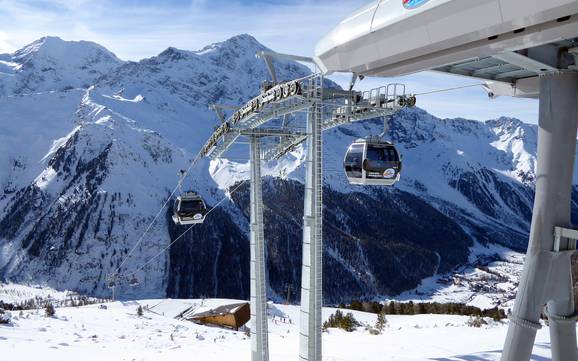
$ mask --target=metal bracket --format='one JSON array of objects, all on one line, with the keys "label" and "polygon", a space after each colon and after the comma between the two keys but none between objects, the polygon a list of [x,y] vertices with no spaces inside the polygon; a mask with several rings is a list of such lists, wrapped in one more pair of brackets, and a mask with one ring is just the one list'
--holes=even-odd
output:
[{"label": "metal bracket", "polygon": [[314,225],[315,221],[315,218],[312,216],[304,216],[303,218],[304,222],[304,226],[310,226]]},{"label": "metal bracket", "polygon": [[520,318],[512,314],[509,318],[510,322],[514,323],[522,327],[535,330],[540,330],[543,326],[539,323]]},{"label": "metal bracket", "polygon": [[235,111],[239,109],[239,107],[238,106],[234,106],[218,104],[210,104],[209,109],[213,110],[216,114],[219,119],[221,124],[226,122],[226,119],[225,114],[223,110],[231,110]]},{"label": "metal bracket", "polygon": [[259,58],[263,59],[271,76],[273,83],[277,83],[277,76],[273,62],[273,58],[288,60],[293,61],[309,63],[318,66],[314,59],[310,57],[301,56],[279,53],[274,52],[270,51],[260,51],[255,55]]},{"label": "metal bracket", "polygon": [[255,128],[251,129],[247,129],[241,130],[238,133],[244,136],[248,136],[265,137],[269,136],[280,137],[278,136],[294,137],[305,136],[306,134],[305,132],[293,131],[281,128],[282,129],[274,128]]},{"label": "metal bracket", "polygon": [[[553,66],[516,52],[505,52],[507,53],[497,54],[492,57],[503,61],[507,63],[512,64],[524,69],[534,72],[538,74],[551,73],[555,73],[559,71],[556,67]],[[498,75],[497,78],[502,77],[506,77],[507,72],[502,75]]]},{"label": "metal bracket", "polygon": [[554,227],[554,243],[553,252],[576,252],[577,248],[578,234],[578,230],[562,227]]},{"label": "metal bracket", "polygon": [[275,69],[272,58],[270,54],[264,51],[261,51],[256,54],[257,57],[262,59],[265,63],[271,77],[271,79],[273,83],[277,83],[277,78]]},{"label": "metal bracket", "polygon": [[315,59],[314,59],[310,57],[294,55],[274,52],[270,51],[261,51],[257,53],[257,56],[260,57],[266,56],[271,58],[275,58],[289,60],[293,61],[310,63],[316,65]]},{"label": "metal bracket", "polygon": [[545,314],[548,318],[548,320],[561,323],[562,322],[575,323],[578,319],[578,313],[574,313],[574,314],[568,316],[558,315],[552,314],[548,312],[545,312]]},{"label": "metal bracket", "polygon": [[224,123],[225,123],[226,119],[224,113],[223,113],[221,108],[216,106],[212,106],[211,108],[215,111],[216,114],[219,119],[221,124]]}]

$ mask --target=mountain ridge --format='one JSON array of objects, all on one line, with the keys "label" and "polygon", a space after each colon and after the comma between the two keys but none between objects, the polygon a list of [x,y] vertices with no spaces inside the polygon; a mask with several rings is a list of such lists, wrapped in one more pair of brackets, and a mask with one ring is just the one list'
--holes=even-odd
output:
[{"label": "mountain ridge", "polygon": [[107,49],[95,43],[86,41],[65,41],[57,37],[48,36],[39,39],[12,53],[0,55],[0,96],[25,94],[38,92],[71,90],[77,88],[87,88],[99,77],[115,68],[123,62]]},{"label": "mountain ridge", "polygon": [[[136,62],[121,62],[93,79],[89,67],[80,72],[93,82],[83,89],[62,89],[57,81],[47,93],[35,93],[49,86],[40,82],[37,88],[10,88],[8,78],[0,76],[0,89],[11,91],[16,98],[0,94],[0,116],[19,120],[25,126],[1,125],[8,135],[0,135],[0,164],[7,166],[0,176],[0,274],[3,279],[38,282],[97,295],[107,295],[105,277],[121,265],[176,183],[178,169],[185,168],[218,123],[208,108],[211,103],[242,104],[259,92],[260,82],[269,76],[265,65],[254,57],[255,51],[267,49],[247,34],[193,52],[169,47],[156,56]],[[405,156],[402,180],[393,190],[349,186],[341,170],[343,154],[352,140],[383,131],[380,119],[332,129],[324,134],[325,244],[326,301],[337,303],[354,297],[367,298],[396,295],[419,286],[423,278],[449,273],[468,262],[472,246],[496,243],[520,250],[525,248],[533,198],[535,171],[536,127],[508,117],[480,122],[461,119],[439,119],[420,109],[407,109],[391,117],[387,134]],[[200,193],[210,206],[226,200],[205,225],[196,227],[166,253],[162,251],[184,231],[170,222],[170,206],[120,271],[127,276],[135,272],[141,283],[137,289],[120,284],[118,292],[125,297],[248,297],[248,184],[241,184],[238,192],[230,194],[227,189],[248,178],[245,147],[234,148],[225,160],[202,160],[184,184]],[[263,164],[266,231],[270,296],[280,300],[288,284],[298,289],[300,280],[302,189],[304,149],[302,145],[279,161]],[[299,78],[310,72],[305,66],[283,60],[275,65],[281,79]],[[26,138],[39,139],[24,152],[13,151]]]}]

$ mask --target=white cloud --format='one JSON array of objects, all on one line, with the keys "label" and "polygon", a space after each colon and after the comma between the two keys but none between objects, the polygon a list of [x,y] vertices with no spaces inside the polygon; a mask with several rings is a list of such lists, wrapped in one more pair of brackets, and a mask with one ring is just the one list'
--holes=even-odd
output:
[{"label": "white cloud", "polygon": [[12,51],[16,50],[16,46],[10,42],[9,37],[6,33],[0,32],[0,54],[14,52]]}]

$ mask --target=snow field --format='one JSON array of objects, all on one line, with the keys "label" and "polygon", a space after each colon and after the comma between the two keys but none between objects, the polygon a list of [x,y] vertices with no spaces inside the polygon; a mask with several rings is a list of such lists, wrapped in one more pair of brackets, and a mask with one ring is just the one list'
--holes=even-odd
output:
[{"label": "snow field", "polygon": [[23,285],[12,283],[0,283],[0,300],[6,303],[17,303],[31,299],[37,298],[46,299],[51,299],[61,301],[67,299],[69,296],[77,294],[66,291],[57,291],[47,287]]},{"label": "snow field", "polygon": [[[36,359],[65,361],[70,360],[216,360],[250,360],[250,341],[245,333],[204,326],[170,318],[191,305],[210,307],[235,300],[144,300],[140,301],[108,303],[106,309],[98,305],[75,308],[57,308],[55,318],[45,318],[43,310],[35,311],[13,312],[13,326],[0,326],[0,354],[9,354],[11,359],[20,360]],[[323,360],[334,361],[357,360],[477,360],[481,361],[498,360],[508,324],[492,322],[480,329],[466,326],[467,316],[432,315],[398,316],[387,316],[387,326],[382,335],[371,335],[362,327],[351,333],[336,329],[331,329],[323,334]],[[274,305],[277,316],[269,319],[269,335],[271,360],[281,361],[297,359],[298,345],[298,306]],[[545,326],[538,334],[533,360],[544,360],[549,358],[549,341],[548,330]],[[355,318],[362,323],[373,325],[377,315],[353,311]],[[135,315],[138,305],[149,305],[155,313],[146,311],[142,318]],[[292,322],[282,322],[278,316],[282,311]],[[324,319],[336,311],[331,308],[324,308]]]}]

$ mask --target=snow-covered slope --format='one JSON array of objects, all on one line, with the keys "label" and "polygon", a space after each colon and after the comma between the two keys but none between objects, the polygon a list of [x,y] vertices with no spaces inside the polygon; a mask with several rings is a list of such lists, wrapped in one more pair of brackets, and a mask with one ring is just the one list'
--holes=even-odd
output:
[{"label": "snow-covered slope", "polygon": [[72,90],[65,92],[55,92],[5,97],[0,97],[0,126],[2,130],[0,134],[0,186],[3,191],[0,195],[0,204],[9,195],[20,189],[23,185],[32,183],[44,169],[43,158],[52,154],[61,146],[67,135],[75,129],[74,114],[83,96],[83,90]]},{"label": "snow-covered slope", "polygon": [[[141,285],[132,289],[124,282],[117,290],[120,297],[186,297],[203,296],[241,298],[248,297],[248,184],[241,184],[233,195],[227,190],[248,177],[246,146],[236,147],[225,160],[199,162],[184,185],[202,194],[210,206],[220,204],[203,225],[196,227],[164,253],[164,249],[184,231],[170,222],[170,204],[134,251],[127,257],[166,199],[177,181],[178,170],[186,167],[218,122],[207,106],[213,103],[236,105],[257,94],[260,82],[268,77],[265,65],[254,54],[265,48],[249,35],[241,35],[196,52],[169,48],[154,58],[124,64],[98,45],[84,42],[72,43],[46,37],[11,55],[0,55],[0,160],[0,274],[3,278],[38,283],[99,295],[109,295],[104,278],[122,264],[121,273],[128,277],[135,271]],[[417,108],[398,113],[391,121],[389,135],[402,149],[405,165],[401,183],[393,189],[365,188],[347,185],[341,169],[342,156],[352,139],[382,131],[379,120],[332,130],[325,135],[325,296],[330,303],[352,298],[395,295],[418,286],[423,279],[453,272],[461,265],[480,266],[470,258],[470,248],[496,243],[522,250],[527,239],[535,173],[536,127],[506,117],[482,123],[463,119],[440,120]],[[301,250],[303,148],[299,148],[279,161],[264,165],[265,210],[270,296],[278,300],[285,296],[288,284],[299,289]],[[310,70],[296,63],[285,61],[276,64],[280,79],[304,77]],[[54,69],[39,77],[40,64],[26,70],[27,64],[49,62]]]},{"label": "snow-covered slope", "polygon": [[[14,311],[12,315],[12,326],[0,326],[0,352],[21,360],[36,359],[65,361],[72,360],[134,359],[139,360],[180,360],[190,358],[212,361],[233,359],[250,360],[250,341],[245,333],[198,325],[191,322],[175,320],[171,316],[186,309],[190,304],[203,305],[217,304],[225,300],[143,300],[138,302],[110,303],[102,307],[95,305],[76,308],[57,308],[55,317],[47,318],[39,311],[25,311],[20,315]],[[376,314],[353,311],[354,318],[363,325],[351,332],[331,328],[323,333],[323,357],[329,360],[394,360],[405,361],[438,360],[456,361],[465,360],[498,361],[507,329],[507,322],[501,323],[487,319],[487,324],[477,328],[467,326],[468,317],[451,315],[419,315],[409,316],[387,315],[387,324],[382,334],[373,336],[363,326],[375,326]],[[276,317],[268,319],[270,354],[273,360],[294,360],[298,354],[298,324],[299,306],[274,305],[276,313],[283,313],[285,322]],[[548,330],[547,326],[538,331],[532,360],[546,360],[550,355],[550,344]],[[137,317],[136,310],[139,305],[152,307],[141,317]],[[337,309],[323,308],[323,316],[326,320]]]},{"label": "snow-covered slope", "polygon": [[[524,250],[531,212],[533,199],[532,190],[535,174],[537,127],[512,118],[503,118],[481,122],[463,119],[438,119],[417,108],[401,112],[392,118],[388,136],[398,145],[404,157],[404,171],[401,182],[396,189],[417,195],[443,212],[459,220],[462,227],[474,222],[470,230],[479,241],[497,242]],[[326,166],[328,173],[341,172],[342,156],[353,139],[369,134],[378,134],[382,126],[381,122],[375,121],[332,130],[326,137]],[[348,185],[343,177],[338,179],[327,177],[333,188],[345,192],[360,189]],[[500,229],[497,234],[490,236],[485,232],[475,232],[478,226]]]},{"label": "snow-covered slope", "polygon": [[87,88],[99,77],[111,71],[122,63],[115,55],[103,47],[93,42],[81,41],[77,42],[65,41],[56,37],[44,37],[11,54],[0,54],[0,96],[49,91],[59,91],[76,88]]}]

